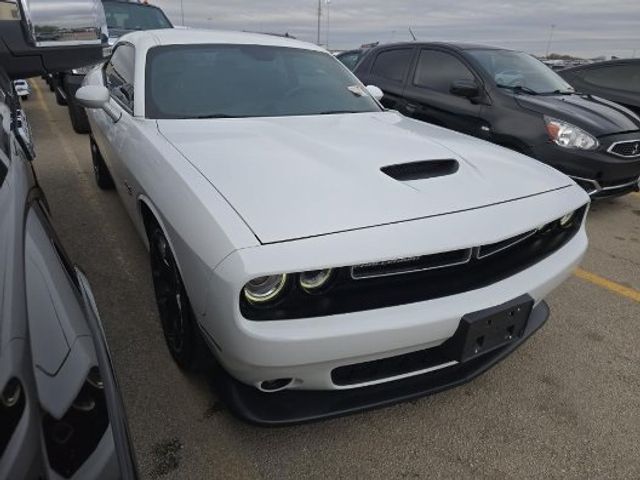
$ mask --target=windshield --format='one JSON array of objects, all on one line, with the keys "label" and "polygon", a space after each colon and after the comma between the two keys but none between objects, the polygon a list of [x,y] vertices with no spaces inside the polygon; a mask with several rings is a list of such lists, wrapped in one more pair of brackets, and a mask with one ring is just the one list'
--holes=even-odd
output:
[{"label": "windshield", "polygon": [[123,2],[103,2],[108,29],[111,35],[116,34],[120,34],[125,31],[146,30],[154,29],[173,28],[171,23],[160,9],[140,4],[127,3]]},{"label": "windshield", "polygon": [[181,45],[152,48],[148,54],[146,73],[146,110],[148,118],[254,117],[310,115],[380,111],[380,107],[351,73],[332,56],[325,53],[293,48],[249,45]]},{"label": "windshield", "polygon": [[531,55],[521,52],[502,50],[469,50],[468,53],[477,60],[485,71],[491,76],[498,87],[505,88],[532,94],[573,93],[574,89],[558,75],[548,67]]}]

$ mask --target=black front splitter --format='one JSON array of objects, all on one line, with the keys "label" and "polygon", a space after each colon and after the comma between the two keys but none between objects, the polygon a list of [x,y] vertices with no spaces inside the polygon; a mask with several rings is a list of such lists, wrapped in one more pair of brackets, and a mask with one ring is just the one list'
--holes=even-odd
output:
[{"label": "black front splitter", "polygon": [[308,422],[340,416],[411,400],[452,388],[470,381],[489,369],[512,353],[537,331],[547,321],[550,312],[546,302],[540,302],[532,311],[522,337],[506,346],[466,362],[433,372],[379,385],[348,390],[315,391],[303,390],[287,390],[275,393],[266,393],[237,381],[224,372],[220,372],[216,379],[217,389],[223,400],[232,412],[244,421],[264,426],[281,426]]}]

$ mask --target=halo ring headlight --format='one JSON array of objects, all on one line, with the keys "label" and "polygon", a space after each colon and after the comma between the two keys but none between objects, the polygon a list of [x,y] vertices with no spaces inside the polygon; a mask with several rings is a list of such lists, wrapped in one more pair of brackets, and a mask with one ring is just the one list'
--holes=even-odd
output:
[{"label": "halo ring headlight", "polygon": [[570,212],[562,217],[559,221],[560,226],[563,228],[567,228],[572,224],[575,214],[575,212]]},{"label": "halo ring headlight", "polygon": [[244,295],[248,302],[255,304],[263,304],[272,301],[282,293],[286,285],[288,276],[285,274],[280,274],[276,275],[272,275],[255,278],[247,283],[243,290]]},{"label": "halo ring headlight", "polygon": [[333,270],[331,269],[324,269],[322,270],[317,270],[304,272],[299,275],[299,281],[300,285],[304,290],[309,292],[316,291],[327,285],[332,276]]}]

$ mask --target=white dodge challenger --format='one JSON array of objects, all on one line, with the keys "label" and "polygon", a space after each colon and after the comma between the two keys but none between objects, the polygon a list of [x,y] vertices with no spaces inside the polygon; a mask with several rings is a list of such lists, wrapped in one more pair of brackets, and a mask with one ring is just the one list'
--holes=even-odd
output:
[{"label": "white dodge challenger", "polygon": [[542,299],[565,279],[579,263],[587,246],[584,224],[589,198],[570,178],[525,156],[467,136],[409,119],[379,106],[379,89],[362,85],[341,63],[319,47],[289,39],[242,33],[181,30],[135,32],[120,39],[107,63],[91,72],[76,97],[89,111],[92,153],[97,183],[102,188],[115,187],[149,249],[156,297],[167,346],[175,361],[184,369],[197,365],[202,347],[217,359],[220,391],[235,413],[255,423],[272,424],[311,420],[387,404],[442,390],[469,380],[513,352],[545,322],[550,312]]}]

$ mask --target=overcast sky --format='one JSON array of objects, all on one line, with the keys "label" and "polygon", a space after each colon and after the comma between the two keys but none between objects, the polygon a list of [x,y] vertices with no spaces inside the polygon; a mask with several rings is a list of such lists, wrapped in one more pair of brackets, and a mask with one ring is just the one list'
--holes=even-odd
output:
[{"label": "overcast sky", "polygon": [[[324,9],[322,23],[321,43],[327,43],[327,15],[330,19],[329,46],[333,49],[344,49],[375,41],[387,42],[409,40],[408,27],[412,29],[419,40],[449,40],[475,42],[511,47],[539,54],[545,54],[552,25],[556,25],[550,51],[586,56],[610,55],[629,56],[640,56],[640,0],[331,0],[328,10],[323,0]],[[195,27],[289,33],[303,40],[316,42],[318,0],[183,0],[185,25]],[[175,24],[182,24],[180,0],[151,0],[152,3],[162,7]]]}]

